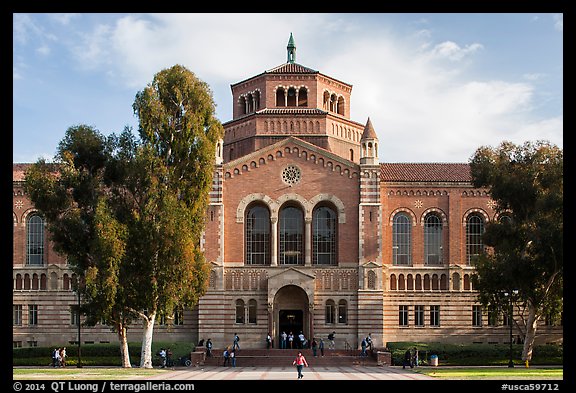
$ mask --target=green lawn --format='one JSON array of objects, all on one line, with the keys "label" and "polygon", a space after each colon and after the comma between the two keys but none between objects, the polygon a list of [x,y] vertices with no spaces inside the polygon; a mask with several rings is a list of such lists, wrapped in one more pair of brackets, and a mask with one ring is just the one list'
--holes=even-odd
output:
[{"label": "green lawn", "polygon": [[563,368],[559,367],[539,368],[531,368],[519,367],[509,368],[504,366],[502,367],[444,367],[426,367],[413,369],[416,372],[441,379],[458,380],[473,380],[478,379],[503,380],[507,379],[546,380],[563,380]]},{"label": "green lawn", "polygon": [[118,368],[79,368],[67,367],[65,368],[17,368],[13,369],[13,379],[18,380],[72,380],[76,379],[87,380],[108,380],[135,379],[155,375],[172,370],[164,369]]}]

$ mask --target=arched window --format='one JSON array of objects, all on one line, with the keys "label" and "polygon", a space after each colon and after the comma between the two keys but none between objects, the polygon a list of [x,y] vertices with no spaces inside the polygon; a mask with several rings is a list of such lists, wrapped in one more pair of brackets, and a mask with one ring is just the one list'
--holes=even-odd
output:
[{"label": "arched window", "polygon": [[268,209],[261,205],[254,205],[248,208],[245,221],[246,259],[246,264],[270,265],[271,255],[270,214]]},{"label": "arched window", "polygon": [[244,324],[245,322],[245,304],[243,300],[241,299],[237,299],[236,302],[236,315],[235,322],[238,324]]},{"label": "arched window", "polygon": [[341,115],[345,115],[344,110],[345,104],[344,106],[344,101],[343,97],[339,97],[337,100],[337,103],[336,112]]},{"label": "arched window", "polygon": [[406,213],[400,212],[394,216],[393,223],[393,265],[411,265],[411,233],[412,227],[410,218]]},{"label": "arched window", "polygon": [[298,265],[304,263],[304,249],[303,245],[304,235],[304,215],[300,208],[293,206],[287,206],[281,209],[279,216],[279,264],[290,265]]},{"label": "arched window", "polygon": [[322,206],[315,209],[313,213],[313,263],[319,265],[337,265],[336,251],[337,249],[337,217],[335,211],[331,208],[327,206]]},{"label": "arched window", "polygon": [[282,107],[286,106],[285,93],[285,92],[284,88],[278,88],[276,92],[276,106],[278,107]]},{"label": "arched window", "polygon": [[257,322],[257,303],[255,299],[250,299],[248,303],[248,323],[252,324],[256,324]]},{"label": "arched window", "polygon": [[484,232],[484,220],[481,215],[477,214],[471,214],[467,217],[466,224],[466,255],[468,264],[473,264],[484,251],[484,246],[482,240],[482,236]]},{"label": "arched window", "polygon": [[298,92],[298,107],[307,107],[308,105],[307,93],[307,89],[304,87],[300,87],[299,91]]},{"label": "arched window", "polygon": [[345,324],[347,324],[347,304],[346,300],[343,300],[343,299],[339,301],[338,308],[338,323]]},{"label": "arched window", "polygon": [[26,265],[44,265],[44,219],[37,214],[33,214],[28,218],[26,228]]},{"label": "arched window", "polygon": [[370,270],[369,272],[368,270],[368,279],[367,288],[370,289],[376,289],[376,278],[377,280],[376,274],[374,271]]},{"label": "arched window", "polygon": [[424,237],[425,259],[425,263],[428,265],[442,264],[442,252],[443,248],[442,241],[442,223],[440,218],[435,214],[429,214],[425,217],[424,228]]},{"label": "arched window", "polygon": [[296,105],[296,92],[295,88],[291,87],[288,89],[287,100],[287,106],[291,107],[295,107]]},{"label": "arched window", "polygon": [[336,309],[335,302],[330,299],[326,301],[325,312],[325,323],[328,324],[334,324],[336,319]]}]

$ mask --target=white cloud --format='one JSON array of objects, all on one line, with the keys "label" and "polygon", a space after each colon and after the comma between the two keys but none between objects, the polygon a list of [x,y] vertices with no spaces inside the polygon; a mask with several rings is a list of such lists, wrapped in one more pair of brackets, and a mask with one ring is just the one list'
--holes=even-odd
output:
[{"label": "white cloud", "polygon": [[430,52],[430,56],[442,59],[447,59],[453,61],[460,61],[466,57],[470,55],[483,48],[482,44],[475,43],[461,47],[453,41],[446,41],[436,45]]},{"label": "white cloud", "polygon": [[[214,92],[222,123],[231,120],[232,104],[230,85],[263,72],[286,61],[286,46],[290,32],[294,33],[297,49],[297,62],[352,85],[351,120],[364,124],[369,116],[380,139],[380,160],[386,162],[425,161],[448,162],[462,162],[473,154],[477,147],[507,139],[548,135],[554,143],[562,136],[563,118],[535,119],[532,112],[535,94],[533,83],[543,74],[523,74],[525,83],[466,77],[466,66],[484,46],[477,42],[457,44],[454,40],[434,41],[434,30],[421,27],[429,22],[424,20],[414,24],[414,33],[403,38],[388,33],[385,26],[369,29],[332,14],[240,14],[188,14],[124,15],[111,23],[95,25],[91,31],[81,35],[73,47],[77,61],[87,69],[104,72],[116,83],[138,91],[150,82],[157,71],[175,64],[184,65],[209,84]],[[29,26],[24,17],[19,26]],[[18,68],[13,69],[14,78],[19,76]]]}]

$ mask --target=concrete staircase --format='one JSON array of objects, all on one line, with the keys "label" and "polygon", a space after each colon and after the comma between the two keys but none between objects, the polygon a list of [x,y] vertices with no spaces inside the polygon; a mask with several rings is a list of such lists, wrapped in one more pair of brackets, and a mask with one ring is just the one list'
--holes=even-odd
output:
[{"label": "concrete staircase", "polygon": [[[246,349],[241,349],[236,351],[236,367],[261,366],[275,367],[282,366],[291,366],[299,350],[297,349]],[[305,357],[309,365],[317,367],[322,366],[346,366],[353,365],[376,366],[378,365],[375,355],[374,357],[370,350],[367,357],[359,357],[360,350],[326,349],[322,358],[319,349],[315,358],[312,349],[301,349],[302,353]],[[212,349],[212,357],[206,357],[203,363],[207,366],[223,366],[223,349]]]}]

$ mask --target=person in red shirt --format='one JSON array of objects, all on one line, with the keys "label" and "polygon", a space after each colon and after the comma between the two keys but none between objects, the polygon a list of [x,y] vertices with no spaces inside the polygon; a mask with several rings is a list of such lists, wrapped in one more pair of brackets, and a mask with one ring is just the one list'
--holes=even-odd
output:
[{"label": "person in red shirt", "polygon": [[308,364],[305,358],[300,351],[298,354],[296,358],[293,362],[293,365],[296,365],[298,374],[298,379],[304,378],[303,377],[302,370],[304,366],[308,367]]}]

